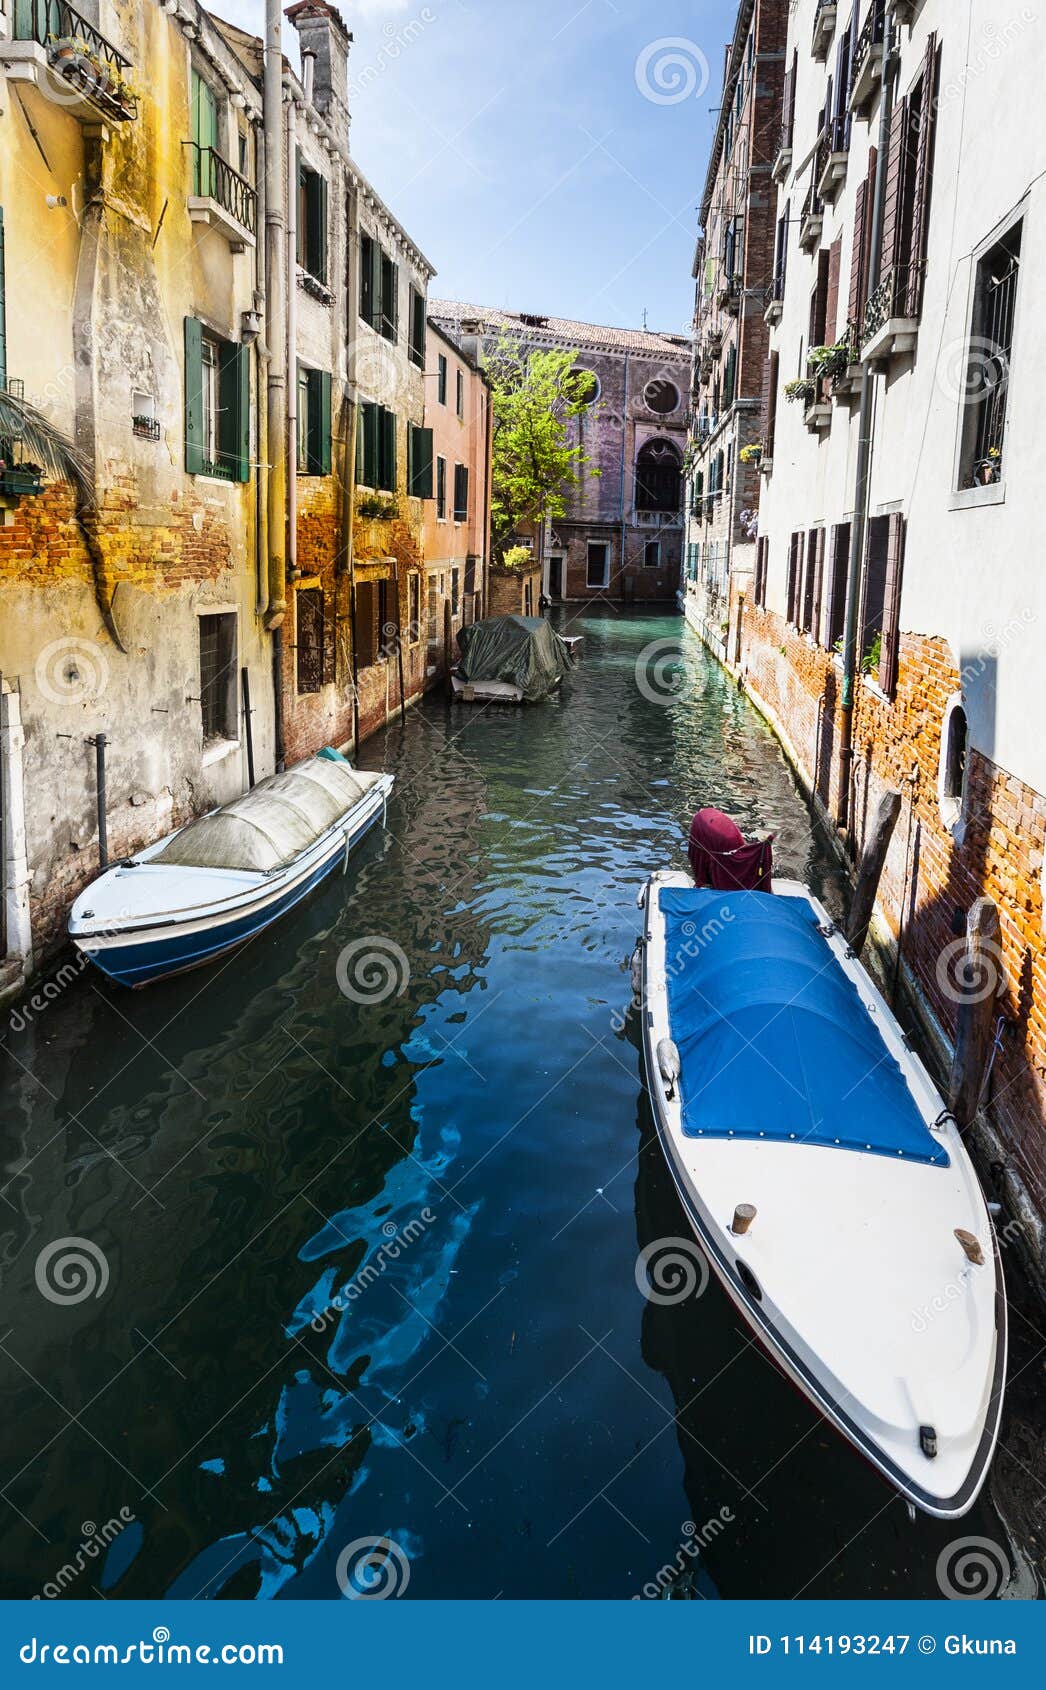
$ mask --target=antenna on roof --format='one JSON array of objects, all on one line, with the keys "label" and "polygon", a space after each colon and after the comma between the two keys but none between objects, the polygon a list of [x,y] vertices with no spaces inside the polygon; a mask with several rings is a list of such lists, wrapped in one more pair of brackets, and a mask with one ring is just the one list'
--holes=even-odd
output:
[{"label": "antenna on roof", "polygon": [[647,308],[644,308],[642,313],[643,325],[643,329],[647,331],[648,321],[648,315]]}]

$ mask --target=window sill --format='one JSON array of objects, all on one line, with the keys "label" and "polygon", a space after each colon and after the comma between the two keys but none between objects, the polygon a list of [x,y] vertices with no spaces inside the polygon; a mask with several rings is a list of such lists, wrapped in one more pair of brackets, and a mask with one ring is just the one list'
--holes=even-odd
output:
[{"label": "window sill", "polygon": [[206,768],[223,761],[240,750],[240,740],[231,740],[222,738],[211,742],[204,746],[202,754],[202,767]]},{"label": "window sill", "polygon": [[1002,505],[1006,499],[1006,485],[1004,481],[953,492],[949,500],[949,509],[955,511]]}]

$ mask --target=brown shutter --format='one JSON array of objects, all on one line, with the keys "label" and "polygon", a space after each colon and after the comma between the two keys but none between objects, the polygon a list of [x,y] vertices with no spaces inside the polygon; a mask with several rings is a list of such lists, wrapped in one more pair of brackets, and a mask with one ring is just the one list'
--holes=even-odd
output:
[{"label": "brown shutter", "polygon": [[876,634],[882,634],[885,599],[886,569],[890,518],[886,517],[873,517],[868,520],[866,537],[858,659],[861,663],[872,645]]},{"label": "brown shutter", "polygon": [[791,146],[794,123],[797,59],[793,58],[792,62],[785,74],[783,89],[782,114],[782,134],[784,145]]},{"label": "brown shutter", "polygon": [[772,460],[774,451],[779,381],[779,355],[777,351],[771,351],[766,361],[764,387],[764,418],[763,439],[764,457],[768,460]]},{"label": "brown shutter", "polygon": [[825,528],[816,530],[815,539],[814,572],[811,599],[811,625],[810,630],[817,644],[821,644],[822,622],[823,584],[826,532]]},{"label": "brown shutter", "polygon": [[856,195],[854,232],[848,306],[848,320],[858,326],[863,316],[865,279],[864,270],[865,228],[867,213],[867,184],[863,180],[858,186]]},{"label": "brown shutter", "polygon": [[899,513],[893,513],[888,520],[880,661],[878,669],[878,680],[881,690],[892,698],[896,690],[899,653],[900,605],[906,531],[905,518]]},{"label": "brown shutter", "polygon": [[898,99],[891,118],[886,172],[880,264],[880,280],[884,282],[903,260],[902,246],[903,232],[903,203],[906,167],[906,141],[908,118],[908,99]]},{"label": "brown shutter", "polygon": [[830,254],[823,249],[818,255],[817,277],[811,300],[809,331],[809,347],[825,345],[826,313],[829,286]]},{"label": "brown shutter", "polygon": [[915,173],[912,220],[905,304],[905,315],[917,319],[921,310],[927,243],[936,114],[937,37],[931,33],[927,43],[922,80],[918,133],[914,166]]},{"label": "brown shutter", "polygon": [[829,250],[828,276],[825,315],[825,344],[834,344],[838,333],[838,310],[842,244],[841,235]]},{"label": "brown shutter", "polygon": [[832,651],[844,634],[847,589],[848,585],[851,526],[848,522],[833,526],[829,569],[825,634],[825,647]]}]

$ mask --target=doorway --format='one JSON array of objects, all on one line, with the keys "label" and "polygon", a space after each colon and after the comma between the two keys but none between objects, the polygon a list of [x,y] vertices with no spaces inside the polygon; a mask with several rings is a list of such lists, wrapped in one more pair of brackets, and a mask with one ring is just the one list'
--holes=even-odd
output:
[{"label": "doorway", "polygon": [[563,564],[564,560],[562,556],[550,556],[548,560],[548,596],[554,600],[561,599],[563,595]]}]

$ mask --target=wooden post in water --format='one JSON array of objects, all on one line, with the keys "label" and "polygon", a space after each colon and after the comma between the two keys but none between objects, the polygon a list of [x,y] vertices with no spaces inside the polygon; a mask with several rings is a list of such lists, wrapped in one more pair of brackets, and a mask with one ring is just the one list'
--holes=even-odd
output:
[{"label": "wooden post in water", "polygon": [[881,798],[861,859],[847,929],[848,941],[859,956],[865,943],[889,846],[901,808],[901,795],[889,790]]},{"label": "wooden post in water", "polygon": [[253,714],[250,695],[250,680],[248,667],[241,667],[241,678],[245,740],[249,789],[253,788],[255,781],[255,772],[252,715]]},{"label": "wooden post in water", "polygon": [[962,966],[965,989],[960,988],[956,1044],[949,1085],[949,1106],[960,1128],[971,1126],[979,1108],[992,1045],[1000,984],[1000,926],[997,908],[990,899],[983,897],[975,900],[967,919],[966,951]]},{"label": "wooden post in water", "polygon": [[444,620],[443,639],[446,689],[450,697],[453,693],[453,689],[451,677],[451,670],[453,666],[453,620],[450,598],[444,601]]}]

